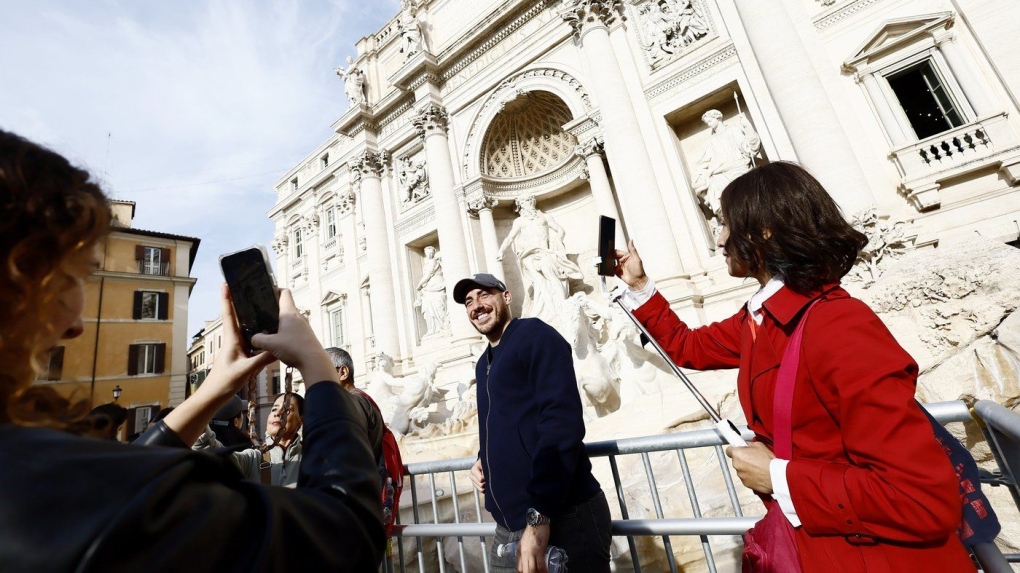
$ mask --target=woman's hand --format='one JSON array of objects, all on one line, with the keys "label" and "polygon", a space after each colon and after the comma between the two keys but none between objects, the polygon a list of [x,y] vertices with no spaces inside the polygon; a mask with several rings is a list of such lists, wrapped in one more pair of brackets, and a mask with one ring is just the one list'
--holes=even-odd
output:
[{"label": "woman's hand", "polygon": [[278,330],[276,334],[255,334],[252,338],[252,346],[267,351],[263,354],[270,355],[299,370],[307,388],[321,381],[339,381],[336,369],[323,349],[304,316],[299,312],[288,289],[281,289],[279,298],[280,314]]},{"label": "woman's hand", "polygon": [[762,442],[751,442],[747,446],[739,447],[726,447],[725,454],[732,459],[732,463],[738,477],[745,487],[762,494],[773,494],[773,489],[770,472],[770,461],[776,457]]},{"label": "woman's hand", "polygon": [[615,271],[616,275],[634,290],[641,290],[647,283],[648,278],[645,274],[642,261],[632,239],[628,244],[629,251],[616,250],[616,266]]}]

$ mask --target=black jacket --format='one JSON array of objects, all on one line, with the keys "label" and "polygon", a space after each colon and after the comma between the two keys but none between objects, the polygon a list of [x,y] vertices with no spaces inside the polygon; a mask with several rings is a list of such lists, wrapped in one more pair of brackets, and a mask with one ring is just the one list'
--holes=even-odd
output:
[{"label": "black jacket", "polygon": [[[228,460],[186,448],[161,422],[132,445],[82,438],[49,429],[0,424],[0,571],[147,571],[377,571],[385,541],[381,520],[380,487],[375,463],[367,442],[363,418],[348,394],[337,384],[319,383],[309,389],[304,421],[305,452],[297,489],[267,487],[244,481]],[[182,447],[139,447],[138,443],[177,445]]]},{"label": "black jacket", "polygon": [[571,507],[589,499],[600,491],[599,483],[591,473],[592,466],[582,441],[585,434],[582,406],[574,370],[571,347],[555,329],[537,318],[512,319],[495,348],[489,346],[476,365],[479,418],[480,456],[486,481],[485,506],[497,522],[512,531],[524,528],[526,510],[531,507],[554,519]]}]

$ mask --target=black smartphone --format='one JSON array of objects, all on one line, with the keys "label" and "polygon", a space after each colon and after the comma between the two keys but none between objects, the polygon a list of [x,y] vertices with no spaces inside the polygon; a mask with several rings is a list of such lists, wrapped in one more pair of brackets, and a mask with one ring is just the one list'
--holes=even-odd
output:
[{"label": "black smartphone", "polygon": [[599,223],[598,248],[598,255],[600,262],[597,267],[599,276],[614,276],[616,264],[615,231],[616,223],[615,219],[607,216],[600,216]]},{"label": "black smartphone", "polygon": [[220,263],[231,297],[240,332],[246,349],[251,355],[255,350],[251,344],[251,337],[257,333],[276,333],[279,325],[279,308],[275,283],[264,247],[255,246],[237,252],[221,256]]}]

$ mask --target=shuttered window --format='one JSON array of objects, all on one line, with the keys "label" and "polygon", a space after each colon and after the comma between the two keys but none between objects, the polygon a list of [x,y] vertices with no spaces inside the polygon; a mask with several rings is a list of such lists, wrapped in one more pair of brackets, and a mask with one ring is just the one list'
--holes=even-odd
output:
[{"label": "shuttered window", "polygon": [[166,343],[153,343],[151,344],[134,344],[129,346],[128,365],[128,375],[151,374],[159,374],[165,371]]}]

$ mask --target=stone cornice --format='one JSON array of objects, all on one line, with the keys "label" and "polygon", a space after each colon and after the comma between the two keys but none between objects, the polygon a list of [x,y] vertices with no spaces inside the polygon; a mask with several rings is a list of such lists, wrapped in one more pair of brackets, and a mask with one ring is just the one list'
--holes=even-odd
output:
[{"label": "stone cornice", "polygon": [[396,233],[398,237],[404,235],[410,231],[418,228],[435,219],[435,211],[432,203],[428,202],[424,208],[414,211],[407,217],[398,221],[395,227]]},{"label": "stone cornice", "polygon": [[732,43],[728,43],[721,48],[678,72],[667,79],[652,86],[645,91],[645,95],[648,100],[652,100],[670,91],[678,86],[715,67],[727,63],[731,60],[735,62],[737,56],[735,47]]},{"label": "stone cornice", "polygon": [[885,0],[856,0],[852,2],[823,14],[813,22],[816,29],[820,31],[830,27],[859,12]]}]

